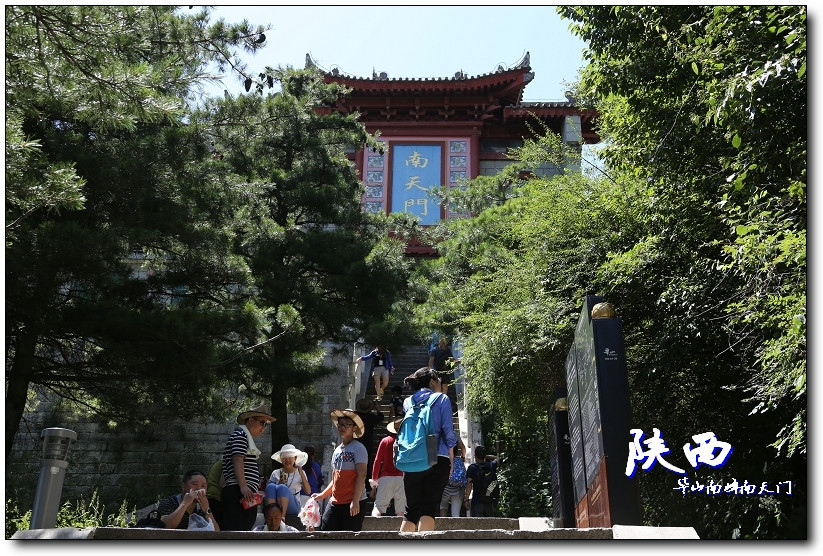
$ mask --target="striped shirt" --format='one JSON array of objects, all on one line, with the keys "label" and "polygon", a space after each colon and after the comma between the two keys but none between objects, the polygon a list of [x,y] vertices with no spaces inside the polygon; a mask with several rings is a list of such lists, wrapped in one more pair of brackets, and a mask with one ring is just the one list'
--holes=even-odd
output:
[{"label": "striped shirt", "polygon": [[237,427],[230,435],[225,447],[223,454],[223,468],[222,472],[225,479],[225,486],[239,484],[235,472],[233,462],[233,456],[238,455],[244,455],[244,476],[246,485],[253,491],[259,490],[260,484],[260,474],[256,456],[247,454],[249,447],[249,443],[243,428]]},{"label": "striped shirt", "polygon": [[[157,509],[160,516],[170,515],[176,511],[182,502],[182,495],[178,494],[169,496],[160,501]],[[176,529],[188,529],[189,521],[189,513],[185,511]],[[198,505],[196,505],[196,513],[208,520],[206,513],[200,510]]]}]

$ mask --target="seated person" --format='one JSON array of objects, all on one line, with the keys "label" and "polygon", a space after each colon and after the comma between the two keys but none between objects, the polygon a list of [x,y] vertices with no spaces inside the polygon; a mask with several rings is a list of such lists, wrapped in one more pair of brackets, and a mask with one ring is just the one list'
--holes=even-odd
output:
[{"label": "seated person", "polygon": [[266,498],[262,510],[266,524],[255,527],[252,531],[268,531],[291,532],[298,532],[297,528],[287,525],[283,520],[284,515],[282,509],[275,499]]},{"label": "seated person", "polygon": [[206,495],[207,483],[206,475],[202,472],[197,470],[187,471],[182,480],[182,493],[169,496],[160,501],[158,508],[158,512],[167,529],[188,529],[190,515],[196,513],[213,524],[214,530],[219,531],[220,529],[211,509]]},{"label": "seated person", "polygon": [[293,444],[286,444],[277,452],[270,457],[282,464],[282,468],[273,471],[265,488],[265,497],[275,499],[285,515],[297,515],[300,511],[302,504],[302,495],[310,495],[311,487],[303,467],[308,460],[308,454],[299,450]]}]

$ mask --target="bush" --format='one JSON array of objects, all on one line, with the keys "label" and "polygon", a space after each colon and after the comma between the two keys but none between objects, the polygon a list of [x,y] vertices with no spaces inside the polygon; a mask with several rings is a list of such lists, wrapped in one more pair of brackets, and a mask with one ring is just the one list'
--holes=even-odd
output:
[{"label": "bush", "polygon": [[[66,501],[57,511],[55,528],[120,527],[128,527],[133,521],[137,512],[136,506],[131,512],[127,512],[128,504],[124,499],[117,512],[107,515],[103,506],[101,506],[98,493],[95,489],[88,504],[82,497],[76,501]],[[32,517],[32,509],[22,514],[16,501],[12,499],[6,499],[6,538],[10,539],[16,531],[29,529]]]},{"label": "bush", "polygon": [[[527,433],[502,427],[497,432],[497,438],[504,438],[505,442],[496,443],[500,449],[499,453],[498,478],[500,485],[501,498],[494,514],[510,518],[552,515],[552,504],[550,479],[550,461],[547,447],[549,442],[545,432]],[[493,447],[487,446],[487,453],[493,453]]]}]

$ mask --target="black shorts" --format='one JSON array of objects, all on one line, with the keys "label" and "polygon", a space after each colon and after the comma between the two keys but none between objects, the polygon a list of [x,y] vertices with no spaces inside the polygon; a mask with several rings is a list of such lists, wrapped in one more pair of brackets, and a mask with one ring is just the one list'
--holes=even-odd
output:
[{"label": "black shorts", "polygon": [[406,510],[404,514],[404,519],[417,525],[421,516],[437,517],[440,513],[439,508],[442,494],[449,480],[450,461],[448,457],[438,455],[437,464],[426,470],[418,472],[408,472],[404,473],[403,479],[406,496]]}]

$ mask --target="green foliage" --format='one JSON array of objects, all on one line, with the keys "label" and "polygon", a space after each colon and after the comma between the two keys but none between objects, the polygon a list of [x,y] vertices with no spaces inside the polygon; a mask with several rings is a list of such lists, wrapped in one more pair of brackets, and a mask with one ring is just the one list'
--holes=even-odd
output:
[{"label": "green foliage", "polygon": [[[612,168],[644,175],[660,202],[657,212],[678,217],[659,237],[665,241],[683,241],[683,232],[675,238],[670,230],[677,229],[703,240],[692,243],[703,259],[701,272],[718,274],[727,296],[706,290],[708,305],[720,306],[730,342],[750,369],[728,383],[746,394],[754,412],[768,412],[782,424],[771,444],[788,455],[805,452],[806,296],[806,10],[804,6],[699,6],[611,7],[559,7],[560,12],[575,21],[571,27],[587,42],[589,63],[580,88],[603,103],[600,107],[602,132],[609,140],[604,156]],[[692,291],[704,289],[706,284],[689,280]]]},{"label": "green foliage", "polygon": [[548,423],[546,419],[537,419],[532,432],[526,432],[522,429],[512,429],[506,426],[493,428],[485,432],[487,437],[505,439],[498,455],[500,461],[498,471],[501,497],[497,510],[502,516],[513,518],[536,516],[552,516],[552,497],[550,481],[550,463],[548,451],[544,448],[549,444],[548,431]]},{"label": "green foliage", "polygon": [[[254,52],[265,44],[265,27],[209,21],[208,11],[167,6],[10,6],[6,11],[7,154],[6,263],[7,302],[6,449],[9,453],[30,390],[42,388],[115,426],[190,413],[193,406],[212,418],[236,411],[234,392],[265,400],[284,413],[278,421],[285,435],[286,391],[302,388],[328,373],[317,354],[321,342],[357,339],[397,305],[407,272],[400,243],[381,240],[387,224],[360,211],[361,187],[346,153],[351,146],[377,146],[354,117],[317,112],[344,92],[338,85],[325,85],[319,72],[268,68],[259,78],[273,93],[264,95],[262,87],[237,99],[200,99],[197,86],[215,77],[205,71],[213,63],[245,80],[252,77],[235,52]],[[394,319],[387,333],[396,334],[404,327],[403,319]]]},{"label": "green foliage", "polygon": [[[107,513],[100,501],[96,488],[92,493],[90,500],[86,502],[82,497],[74,502],[66,500],[57,511],[55,524],[56,528],[126,527],[135,522],[134,517],[137,511],[136,507],[129,510],[127,501],[123,501],[118,510],[112,513]],[[26,530],[30,528],[32,516],[32,509],[22,513],[19,509],[16,500],[6,499],[6,539],[10,539],[16,531]]]},{"label": "green foliage", "polygon": [[275,446],[288,441],[286,407],[312,403],[310,399],[287,399],[287,391],[293,395],[334,370],[323,366],[320,348],[331,342],[350,344],[362,337],[389,339],[402,337],[407,320],[400,308],[409,270],[403,255],[404,243],[385,237],[387,223],[361,210],[362,186],[346,153],[350,145],[379,148],[355,117],[317,110],[335,100],[344,91],[337,85],[324,84],[322,74],[314,68],[305,70],[267,67],[263,87],[237,98],[212,99],[192,115],[191,124],[209,136],[219,157],[217,172],[223,172],[237,204],[232,230],[235,252],[247,267],[252,287],[245,291],[261,322],[242,342],[247,346],[233,362],[240,372],[228,367],[225,374],[252,395],[269,401],[277,420],[270,429]]},{"label": "green foliage", "polygon": [[[418,319],[448,333],[459,333],[463,347],[463,365],[471,382],[490,386],[469,390],[469,402],[476,414],[494,413],[513,425],[532,419],[522,408],[539,405],[564,383],[564,362],[573,333],[579,299],[595,286],[597,264],[606,258],[609,249],[630,240],[632,227],[625,210],[631,201],[622,188],[604,181],[586,180],[577,173],[548,179],[534,179],[521,187],[518,197],[469,219],[451,221],[445,225],[444,239],[437,247],[442,257],[421,267],[421,278],[428,286],[428,301],[418,307]],[[542,152],[541,145],[528,141],[520,153]]]},{"label": "green foliage", "polygon": [[24,219],[39,211],[56,212],[63,210],[79,210],[83,208],[85,200],[82,193],[83,181],[76,173],[72,164],[68,163],[49,164],[42,152],[41,146],[37,141],[28,139],[23,132],[21,119],[11,114],[6,115],[6,224],[5,229],[7,247],[17,240],[16,232]]},{"label": "green foliage", "polygon": [[32,511],[22,512],[19,508],[16,500],[10,499],[6,499],[5,504],[5,538],[10,539],[14,533],[20,530],[28,530],[31,522],[31,515]]},{"label": "green foliage", "polygon": [[[430,292],[418,315],[422,322],[448,327],[461,338],[471,408],[483,423],[515,430],[535,430],[556,387],[564,384],[564,366],[581,300],[586,292],[602,294],[617,307],[625,333],[633,425],[646,431],[659,427],[672,450],[692,441],[691,436],[709,430],[734,445],[734,454],[716,479],[769,483],[792,480],[799,491],[790,497],[682,497],[669,473],[650,473],[639,478],[646,525],[692,525],[703,538],[805,538],[806,441],[805,190],[805,11],[803,7],[679,6],[586,6],[559,8],[588,43],[589,65],[583,73],[577,93],[598,108],[605,178],[573,176],[530,180],[513,188],[490,177],[467,184],[464,198],[491,199],[475,217],[443,225],[440,259],[421,267],[421,279]],[[538,162],[545,153],[528,141],[519,156]],[[530,488],[539,492],[541,481],[534,477]]]}]

